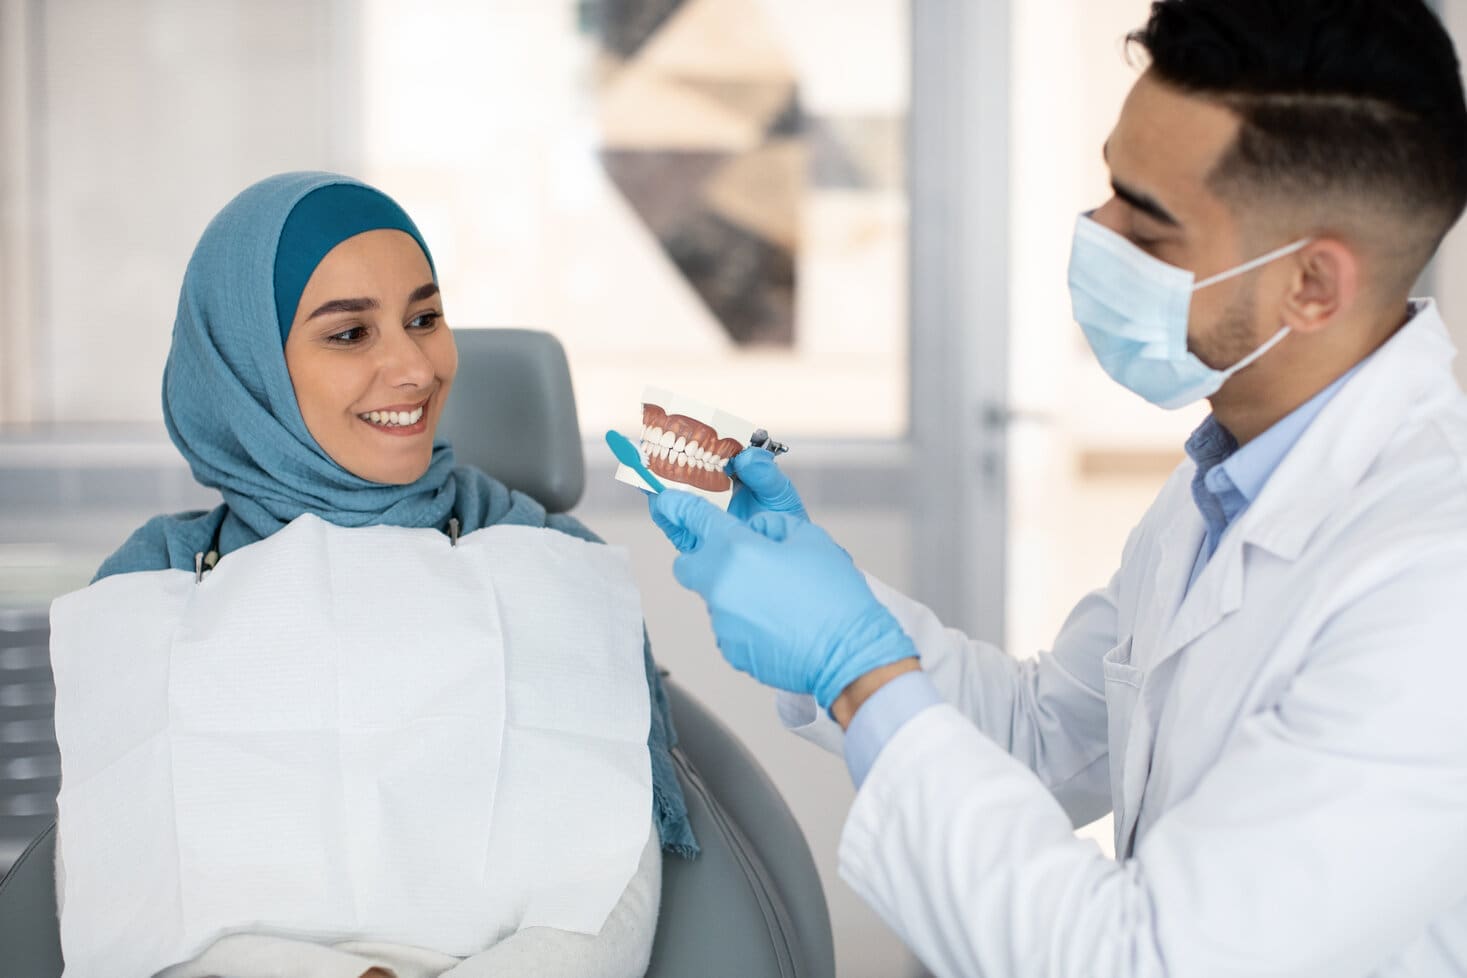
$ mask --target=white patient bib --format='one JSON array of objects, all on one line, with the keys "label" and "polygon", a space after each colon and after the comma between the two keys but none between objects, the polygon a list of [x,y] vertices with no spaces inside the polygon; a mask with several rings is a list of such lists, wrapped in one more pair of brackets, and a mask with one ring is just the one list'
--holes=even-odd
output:
[{"label": "white patient bib", "polygon": [[456,548],[438,531],[381,526],[348,530],[305,515],[267,539],[229,554],[198,584],[191,572],[174,570],[116,575],[53,602],[51,652],[57,690],[55,721],[62,762],[58,836],[65,870],[60,923],[66,978],[141,977],[198,954],[226,932],[259,932],[324,941],[372,939],[469,956],[521,927],[541,925],[596,934],[635,871],[652,811],[648,692],[643,665],[641,605],[625,552],[546,529],[496,525],[459,538]]}]

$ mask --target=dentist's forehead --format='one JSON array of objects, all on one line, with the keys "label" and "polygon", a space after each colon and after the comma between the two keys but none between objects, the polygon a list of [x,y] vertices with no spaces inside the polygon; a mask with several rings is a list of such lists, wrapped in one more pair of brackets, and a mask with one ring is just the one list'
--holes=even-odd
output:
[{"label": "dentist's forehead", "polygon": [[1155,79],[1149,72],[1139,79],[1127,98],[1104,150],[1114,180],[1156,201],[1182,222],[1205,216],[1197,212],[1207,199],[1215,199],[1206,183],[1216,164],[1233,145],[1240,123],[1236,115],[1218,102],[1186,93]]}]

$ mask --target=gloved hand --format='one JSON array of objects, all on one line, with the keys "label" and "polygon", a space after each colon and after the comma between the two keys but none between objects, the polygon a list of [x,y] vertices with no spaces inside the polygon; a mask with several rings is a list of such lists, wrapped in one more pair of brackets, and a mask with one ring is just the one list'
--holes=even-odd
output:
[{"label": "gloved hand", "polygon": [[728,512],[745,523],[760,512],[784,513],[801,520],[808,520],[806,509],[791,481],[776,464],[774,454],[763,448],[749,447],[730,460],[729,471],[737,480]]},{"label": "gloved hand", "polygon": [[[790,480],[777,466],[774,455],[766,449],[751,447],[744,450],[729,461],[729,472],[737,478],[728,512],[745,523],[760,512],[784,513],[799,520],[809,521],[802,501]],[[679,550],[692,549],[693,539],[686,531],[671,524],[659,514],[656,502],[657,494],[648,494],[649,511],[653,520]]]},{"label": "gloved hand", "polygon": [[875,597],[848,554],[822,528],[788,513],[758,512],[746,523],[693,494],[670,490],[655,496],[650,504],[658,524],[682,553],[673,564],[677,580],[704,598],[720,650],[731,665],[767,685],[797,693],[812,693],[822,709],[827,709],[847,686],[869,671],[917,654],[912,642],[889,611]]}]

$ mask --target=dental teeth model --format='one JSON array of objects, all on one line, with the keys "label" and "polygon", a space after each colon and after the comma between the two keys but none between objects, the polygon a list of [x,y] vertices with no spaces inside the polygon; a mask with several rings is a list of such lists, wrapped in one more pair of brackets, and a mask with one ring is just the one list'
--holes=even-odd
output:
[{"label": "dental teeth model", "polygon": [[644,403],[641,441],[639,447],[644,463],[653,474],[666,481],[691,486],[712,493],[726,492],[732,489],[732,482],[723,470],[730,459],[745,447],[737,438],[720,436],[717,430],[708,424],[683,414],[669,414],[658,404]]}]

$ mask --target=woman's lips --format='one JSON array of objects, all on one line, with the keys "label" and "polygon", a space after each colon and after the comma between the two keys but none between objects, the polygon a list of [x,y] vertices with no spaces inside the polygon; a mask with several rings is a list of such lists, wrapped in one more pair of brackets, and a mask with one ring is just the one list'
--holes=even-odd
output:
[{"label": "woman's lips", "polygon": [[[396,437],[410,437],[427,431],[429,419],[427,407],[431,397],[414,408],[402,410],[375,411],[357,415],[358,419],[378,433]],[[411,424],[383,423],[382,419],[386,417],[396,417],[411,416],[417,414],[417,420]],[[371,415],[379,416],[379,420],[375,421],[371,419]]]}]

